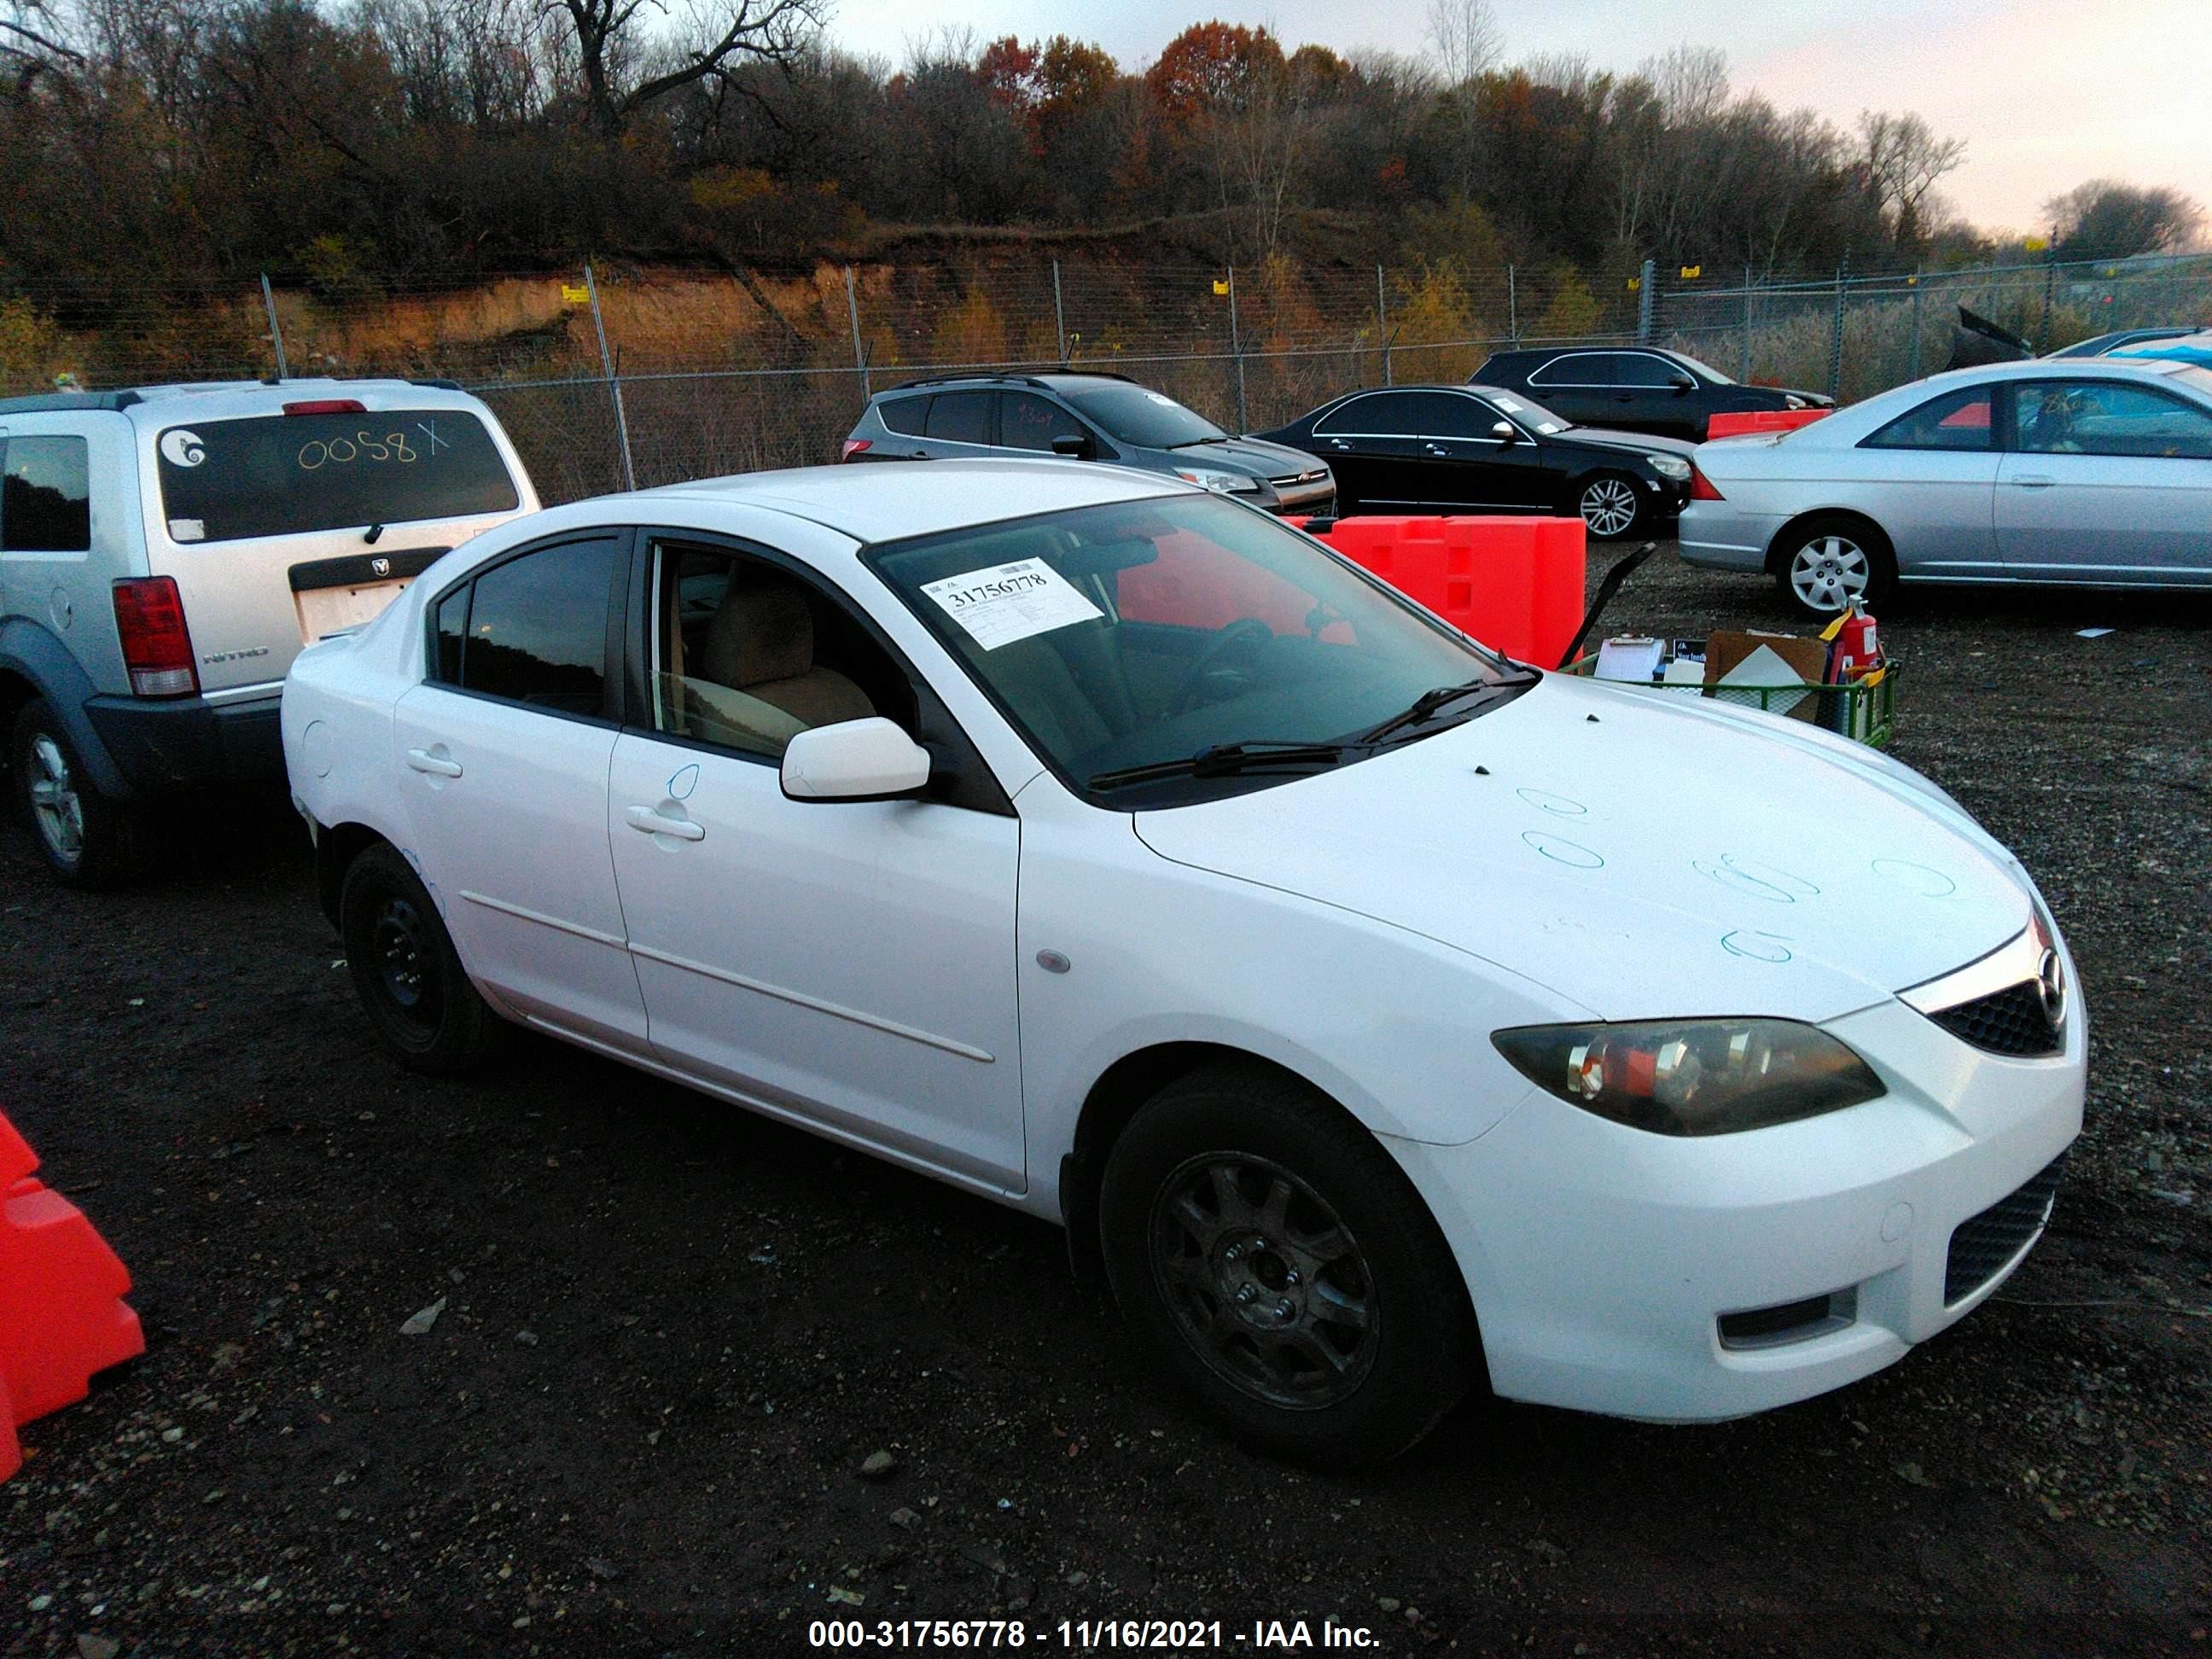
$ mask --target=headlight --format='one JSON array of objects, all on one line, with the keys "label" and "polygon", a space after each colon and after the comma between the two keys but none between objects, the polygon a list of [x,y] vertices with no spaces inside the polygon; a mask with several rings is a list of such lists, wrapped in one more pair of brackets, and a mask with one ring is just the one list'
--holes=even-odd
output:
[{"label": "headlight", "polygon": [[1211,490],[1224,493],[1257,493],[1261,487],[1259,480],[1252,477],[1206,469],[1179,470],[1176,472],[1178,477]]},{"label": "headlight", "polygon": [[1564,1101],[1630,1127],[1662,1134],[1694,1136],[1729,1133],[1795,1121],[1862,1103],[1886,1092],[1870,1067],[1839,1040],[1809,1024],[1780,1019],[1725,1018],[1513,1028],[1492,1033],[1493,1046],[1529,1080]]},{"label": "headlight", "polygon": [[1691,475],[1692,469],[1689,463],[1677,456],[1664,454],[1648,454],[1644,459],[1661,477],[1677,482],[1687,481]]}]

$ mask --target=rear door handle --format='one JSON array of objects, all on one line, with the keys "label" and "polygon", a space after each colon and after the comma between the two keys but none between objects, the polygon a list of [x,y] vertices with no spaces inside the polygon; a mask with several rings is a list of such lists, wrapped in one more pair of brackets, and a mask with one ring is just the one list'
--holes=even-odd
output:
[{"label": "rear door handle", "polygon": [[430,749],[411,748],[405,754],[406,763],[412,769],[422,774],[449,778],[463,776],[464,769],[460,763],[453,760],[444,750],[444,745],[438,744]]},{"label": "rear door handle", "polygon": [[690,820],[666,817],[653,806],[633,805],[626,809],[625,818],[631,828],[646,833],[668,836],[680,840],[695,842],[703,840],[706,833],[703,826]]},{"label": "rear door handle", "polygon": [[2048,475],[2016,475],[2008,481],[2019,487],[2028,488],[2050,488],[2056,481]]},{"label": "rear door handle", "polygon": [[1448,447],[1434,442],[1425,442],[1424,447],[1429,454],[1442,457],[1449,457],[1453,452]]}]

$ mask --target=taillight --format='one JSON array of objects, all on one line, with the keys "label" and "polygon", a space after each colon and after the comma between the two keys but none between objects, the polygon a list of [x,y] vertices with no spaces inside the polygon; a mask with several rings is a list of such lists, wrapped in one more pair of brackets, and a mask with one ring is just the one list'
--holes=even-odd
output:
[{"label": "taillight", "polygon": [[872,448],[872,440],[848,438],[842,441],[840,461],[848,461],[857,455]]},{"label": "taillight", "polygon": [[365,407],[359,400],[339,398],[289,402],[283,404],[283,412],[286,416],[365,413]]},{"label": "taillight", "polygon": [[120,642],[134,695],[150,697],[187,696],[199,690],[183,606],[175,580],[168,575],[118,580],[113,583],[112,599]]},{"label": "taillight", "polygon": [[1726,499],[1707,477],[1692,463],[1689,499],[1694,501],[1721,501]]}]

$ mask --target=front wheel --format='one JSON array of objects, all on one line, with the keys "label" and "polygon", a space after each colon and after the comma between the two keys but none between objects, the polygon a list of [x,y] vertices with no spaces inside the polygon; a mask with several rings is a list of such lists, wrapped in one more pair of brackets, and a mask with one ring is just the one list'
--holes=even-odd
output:
[{"label": "front wheel", "polygon": [[80,757],[48,702],[35,698],[19,711],[12,729],[9,757],[19,809],[48,872],[64,885],[88,890],[104,889],[125,882],[137,872],[136,819],[129,809],[102,794],[86,773]]},{"label": "front wheel", "polygon": [[1592,538],[1601,540],[1622,539],[1632,533],[1644,516],[1644,506],[1634,480],[1622,474],[1602,474],[1586,482],[1577,497],[1577,508]]},{"label": "front wheel", "polygon": [[501,1024],[471,983],[428,893],[408,862],[391,845],[380,842],[366,848],[347,870],[342,884],[339,916],[348,967],[360,1000],[385,1048],[403,1066],[429,1074],[453,1074],[471,1069],[489,1054],[497,1039]]},{"label": "front wheel", "polygon": [[1404,1174],[1371,1137],[1331,1104],[1291,1079],[1265,1072],[1220,1066],[1178,1079],[1141,1109],[1111,1148],[1100,1194],[1099,1222],[1106,1272],[1120,1306],[1146,1346],[1239,1440],[1278,1455],[1323,1468],[1364,1468],[1391,1459],[1421,1438],[1466,1389],[1480,1355],[1464,1284],[1443,1237]]},{"label": "front wheel", "polygon": [[1826,621],[1852,608],[1869,608],[1884,603],[1896,580],[1895,558],[1886,537],[1871,524],[1853,518],[1832,517],[1811,520],[1789,532],[1772,553],[1772,570],[1783,599],[1802,615]]}]

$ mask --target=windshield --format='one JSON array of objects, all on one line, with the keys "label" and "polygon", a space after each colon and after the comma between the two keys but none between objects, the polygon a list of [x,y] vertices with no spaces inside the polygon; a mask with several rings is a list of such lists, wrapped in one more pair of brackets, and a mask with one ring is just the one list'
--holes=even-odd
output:
[{"label": "windshield", "polygon": [[1514,394],[1499,392],[1486,392],[1481,394],[1486,400],[1499,411],[1513,418],[1525,428],[1540,435],[1553,435],[1567,430],[1575,424],[1540,404]]},{"label": "windshield", "polygon": [[1718,370],[1709,364],[1686,353],[1675,351],[1672,355],[1695,372],[1717,383],[1723,385],[1737,385],[1734,378]]},{"label": "windshield", "polygon": [[1066,400],[1117,441],[1141,447],[1173,448],[1227,437],[1224,430],[1164,394],[1130,384],[1107,384],[1061,392]]},{"label": "windshield", "polygon": [[172,542],[195,544],[509,512],[520,505],[516,486],[483,422],[464,410],[393,410],[259,416],[173,426],[161,433],[156,447],[163,512]]},{"label": "windshield", "polygon": [[[1108,775],[1246,745],[1339,744],[1405,713],[1425,690],[1465,685],[1473,694],[1450,706],[1455,716],[1480,713],[1492,688],[1502,695],[1534,678],[1474,645],[1320,546],[1259,513],[1216,497],[1180,496],[1076,509],[896,544],[871,554],[867,562],[962,662],[1056,773],[1085,798],[1122,810],[1184,801],[1286,782],[1281,769],[1128,784],[1100,781]],[[1356,761],[1371,749],[1315,761],[1318,765]]]}]

